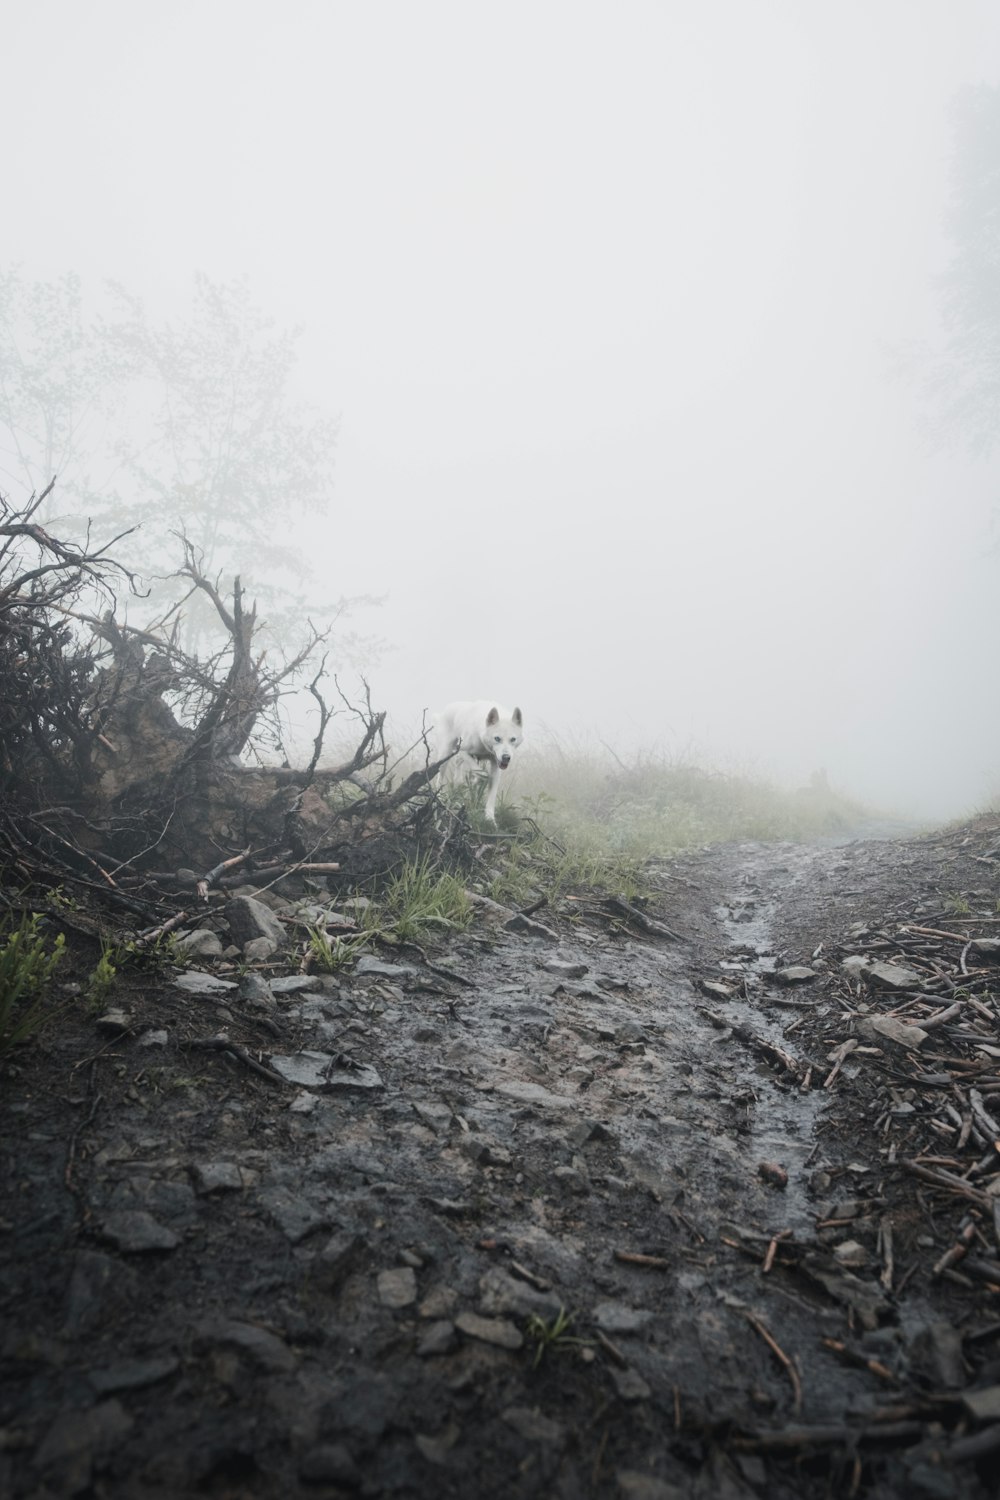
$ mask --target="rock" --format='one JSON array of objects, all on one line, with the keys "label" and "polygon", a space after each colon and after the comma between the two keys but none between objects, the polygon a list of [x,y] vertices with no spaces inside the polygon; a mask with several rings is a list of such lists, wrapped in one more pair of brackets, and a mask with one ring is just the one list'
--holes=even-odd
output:
[{"label": "rock", "polygon": [[215,975],[196,970],[192,970],[177,976],[173,982],[174,987],[192,995],[212,996],[236,990],[237,986],[236,981],[226,980]]},{"label": "rock", "polygon": [[298,1053],[286,1056],[274,1055],[270,1057],[270,1066],[288,1081],[303,1087],[320,1088],[325,1085],[329,1070],[336,1064],[333,1054],[311,1050],[304,1050]]},{"label": "rock", "polygon": [[613,1383],[620,1398],[627,1403],[633,1403],[648,1399],[651,1394],[651,1389],[646,1381],[634,1370],[630,1368],[620,1369],[616,1367],[611,1367],[610,1372]]},{"label": "rock", "polygon": [[309,1114],[315,1111],[319,1103],[318,1097],[314,1094],[303,1091],[296,1095],[289,1106],[289,1112],[297,1114]]},{"label": "rock", "polygon": [[495,1092],[523,1103],[538,1105],[545,1108],[560,1109],[571,1109],[574,1105],[574,1100],[566,1096],[552,1093],[541,1086],[524,1080],[510,1080],[512,1081],[498,1083],[495,1088]]},{"label": "rock", "polygon": [[106,1035],[114,1036],[123,1034],[128,1032],[133,1024],[131,1015],[119,1008],[111,1008],[95,1021],[96,1029]]},{"label": "rock", "polygon": [[221,957],[223,953],[223,945],[216,932],[202,928],[181,934],[174,939],[174,947],[179,953],[188,958]]},{"label": "rock", "polygon": [[283,1339],[258,1325],[235,1320],[209,1318],[195,1328],[195,1338],[202,1345],[230,1346],[245,1354],[260,1368],[277,1373],[290,1373],[296,1367],[296,1358]]},{"label": "rock", "polygon": [[385,1270],[379,1273],[377,1279],[378,1298],[382,1306],[393,1309],[402,1309],[415,1303],[417,1298],[417,1285],[415,1272],[411,1267],[403,1266]]},{"label": "rock", "polygon": [[368,955],[362,955],[356,962],[354,966],[354,973],[358,976],[376,976],[385,978],[400,979],[418,975],[418,970],[412,966],[395,964],[378,959]]},{"label": "rock", "polygon": [[817,971],[808,966],[800,965],[793,965],[774,971],[771,977],[780,984],[787,986],[798,985],[810,982],[818,977]]},{"label": "rock", "polygon": [[501,1413],[501,1419],[522,1437],[530,1441],[536,1441],[557,1447],[562,1447],[566,1438],[565,1428],[559,1423],[539,1412],[537,1408],[509,1407]]},{"label": "rock", "polygon": [[315,991],[319,987],[318,980],[315,976],[303,975],[294,975],[276,978],[270,980],[270,987],[272,994],[276,997],[282,997],[292,995],[311,990]]},{"label": "rock", "polygon": [[1000,938],[980,938],[972,941],[972,949],[979,955],[990,957],[1000,957]]},{"label": "rock", "polygon": [[881,962],[866,963],[861,971],[864,976],[878,987],[896,990],[907,990],[923,988],[923,977],[915,971],[902,966]]},{"label": "rock", "polygon": [[137,1040],[137,1045],[144,1047],[164,1046],[168,1045],[169,1039],[168,1031],[160,1029],[161,1030],[149,1030],[143,1033]]},{"label": "rock", "polygon": [[268,939],[280,947],[284,944],[286,936],[285,928],[273,911],[259,899],[245,895],[236,896],[227,903],[224,912],[233,940],[245,949],[247,943],[262,937]]},{"label": "rock", "polygon": [[876,1043],[887,1040],[908,1050],[918,1050],[928,1038],[929,1033],[917,1026],[908,1024],[891,1017],[859,1017],[856,1023],[858,1032]]},{"label": "rock", "polygon": [[444,1465],[447,1461],[448,1455],[460,1436],[460,1430],[456,1424],[451,1423],[437,1435],[415,1434],[414,1440],[418,1449],[425,1460],[436,1465]]},{"label": "rock", "polygon": [[241,1168],[233,1162],[212,1161],[201,1163],[195,1163],[192,1168],[197,1190],[203,1194],[226,1191],[241,1190],[245,1185]]},{"label": "rock", "polygon": [[106,1395],[121,1390],[140,1389],[159,1382],[176,1372],[181,1363],[175,1356],[165,1356],[158,1358],[138,1359],[122,1361],[115,1365],[89,1371],[87,1378],[93,1389],[100,1395]]},{"label": "rock", "polygon": [[459,1293],[451,1287],[440,1286],[431,1289],[421,1303],[418,1310],[420,1318],[439,1320],[450,1320],[459,1302]]},{"label": "rock", "polygon": [[547,941],[559,942],[559,934],[545,925],[519,913],[503,924],[506,931],[522,932],[529,936],[541,938]]},{"label": "rock", "polygon": [[996,1384],[980,1389],[968,1389],[963,1392],[961,1397],[963,1404],[973,1417],[980,1422],[993,1422],[1000,1421],[1000,1385]]},{"label": "rock", "polygon": [[541,963],[540,968],[565,980],[575,980],[582,979],[589,971],[589,967],[586,963],[566,961],[556,958],[552,958]]},{"label": "rock", "polygon": [[651,1475],[643,1474],[637,1471],[621,1470],[616,1474],[617,1486],[617,1493],[621,1500],[686,1500],[689,1491]]},{"label": "rock", "polygon": [[120,1250],[131,1253],[173,1250],[180,1243],[179,1236],[171,1230],[160,1224],[149,1213],[139,1210],[122,1210],[108,1215],[101,1224],[101,1233]]},{"label": "rock", "polygon": [[362,1474],[347,1448],[343,1444],[327,1443],[312,1448],[300,1457],[298,1469],[299,1476],[305,1483],[343,1486],[349,1489],[358,1489],[362,1481]]},{"label": "rock", "polygon": [[241,947],[234,948],[237,954],[241,952],[246,960],[253,963],[264,963],[279,951],[280,944],[270,937],[261,936],[249,940]]},{"label": "rock", "polygon": [[845,1240],[833,1247],[833,1252],[836,1262],[840,1265],[855,1269],[867,1266],[871,1260],[868,1250],[859,1242],[855,1240]]},{"label": "rock", "polygon": [[619,1335],[638,1333],[648,1325],[652,1317],[650,1311],[638,1310],[618,1302],[608,1301],[597,1304],[593,1312],[593,1320],[596,1326],[606,1333]]},{"label": "rock", "polygon": [[553,1291],[542,1291],[522,1280],[516,1279],[500,1266],[491,1266],[480,1279],[478,1305],[484,1313],[492,1315],[509,1315],[524,1317],[534,1314],[546,1318],[557,1317],[562,1305],[560,1298]]},{"label": "rock", "polygon": [[326,1242],[313,1263],[314,1275],[324,1288],[332,1291],[352,1269],[362,1251],[366,1248],[363,1240],[356,1235],[347,1231],[338,1231]]},{"label": "rock", "polygon": [[450,1320],[442,1319],[429,1324],[422,1333],[416,1345],[416,1354],[423,1358],[450,1353],[455,1347],[457,1341],[455,1325]]},{"label": "rock", "polygon": [[275,1005],[275,997],[270,984],[260,975],[252,971],[244,974],[239,983],[239,997],[248,1004],[268,1009],[273,1009]]},{"label": "rock", "polygon": [[303,1196],[277,1183],[268,1187],[260,1193],[260,1202],[292,1244],[297,1244],[313,1233],[330,1226],[330,1212],[316,1206]]},{"label": "rock", "polygon": [[455,1325],[460,1331],[468,1336],[491,1345],[512,1350],[520,1349],[524,1342],[522,1334],[515,1325],[505,1320],[482,1317],[470,1311],[463,1311],[455,1318]]},{"label": "rock", "polygon": [[65,1322],[65,1332],[74,1337],[89,1333],[101,1325],[106,1326],[120,1319],[138,1294],[138,1279],[135,1272],[114,1257],[98,1252],[80,1249],[74,1257],[67,1295]]},{"label": "rock", "polygon": [[83,1412],[65,1412],[55,1419],[36,1451],[35,1462],[41,1470],[60,1469],[68,1481],[64,1491],[75,1495],[87,1485],[93,1455],[108,1453],[133,1427],[133,1419],[117,1400],[111,1399]]},{"label": "rock", "polygon": [[910,1342],[909,1353],[912,1362],[927,1378],[934,1387],[956,1390],[965,1386],[967,1377],[964,1364],[961,1335],[950,1322],[940,1320],[926,1325],[914,1334]]}]

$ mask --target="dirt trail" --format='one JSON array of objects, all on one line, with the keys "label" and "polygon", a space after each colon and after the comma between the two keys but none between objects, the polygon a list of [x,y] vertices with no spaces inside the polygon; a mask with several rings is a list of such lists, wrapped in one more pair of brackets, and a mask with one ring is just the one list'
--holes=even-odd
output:
[{"label": "dirt trail", "polygon": [[[896,1171],[855,1058],[826,1091],[831,1049],[848,1034],[838,947],[853,924],[878,921],[894,902],[920,912],[968,873],[996,897],[1000,862],[938,842],[869,841],[830,846],[756,845],[719,849],[650,868],[655,898],[646,909],[677,941],[593,896],[538,914],[551,935],[480,924],[424,961],[397,954],[339,977],[272,982],[273,1000],[184,992],[160,975],[113,999],[127,1014],[121,1035],[100,1034],[85,1016],[21,1054],[0,1095],[3,1152],[0,1491],[19,1497],[353,1496],[572,1497],[988,1495],[995,1412],[970,1416],[969,1389],[997,1390],[1000,1344],[996,1289],[925,1272],[955,1232]],[[814,980],[781,985],[773,972],[813,957]],[[893,1275],[883,1256],[887,1218],[895,1230]],[[261,1077],[253,1061],[291,1081]]]}]

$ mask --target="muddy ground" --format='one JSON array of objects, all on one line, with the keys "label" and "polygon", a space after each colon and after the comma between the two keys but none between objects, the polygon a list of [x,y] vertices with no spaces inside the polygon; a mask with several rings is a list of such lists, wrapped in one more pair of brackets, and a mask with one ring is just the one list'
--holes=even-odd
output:
[{"label": "muddy ground", "polygon": [[[893,1041],[864,1029],[871,1016],[923,1017],[966,1002],[972,939],[1000,935],[1000,822],[927,838],[717,848],[649,867],[650,902],[637,914],[580,892],[534,914],[545,929],[511,930],[499,911],[427,954],[381,952],[359,971],[295,980],[296,961],[257,969],[271,983],[204,993],[199,969],[240,985],[233,967],[193,960],[185,991],[170,969],[120,977],[108,995],[117,1023],[76,1002],[2,1074],[0,1492],[19,1497],[498,1497],[993,1496],[1000,1463],[1000,1298],[995,1151],[968,1098],[1000,1115],[1000,967],[986,945],[975,964],[973,1025]],[[859,965],[902,956],[920,972],[903,997],[881,986]],[[906,1164],[917,1157],[967,1186],[919,1178]],[[901,922],[954,936],[913,940],[898,936]],[[792,964],[813,971],[781,984],[772,972]],[[79,939],[79,973],[96,959]]]}]

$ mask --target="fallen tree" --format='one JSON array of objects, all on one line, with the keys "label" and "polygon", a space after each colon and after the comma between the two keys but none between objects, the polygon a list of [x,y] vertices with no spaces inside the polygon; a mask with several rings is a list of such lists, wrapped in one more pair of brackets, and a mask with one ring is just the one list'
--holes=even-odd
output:
[{"label": "fallen tree", "polygon": [[[19,511],[0,497],[0,859],[9,882],[81,883],[152,923],[164,919],[165,884],[205,891],[235,865],[244,880],[263,868],[355,866],[366,875],[399,858],[400,845],[427,838],[438,806],[429,786],[438,767],[425,747],[422,767],[394,785],[384,734],[385,713],[373,711],[368,692],[361,707],[340,699],[356,726],[357,747],[339,766],[321,765],[325,733],[334,715],[322,694],[328,635],[310,625],[306,640],[291,658],[275,661],[259,646],[256,608],[245,599],[238,577],[226,599],[217,580],[207,578],[192,543],[180,536],[185,599],[200,591],[214,607],[226,644],[204,660],[179,645],[184,598],[153,624],[132,625],[120,595],[141,597],[137,577],[112,556],[124,533],[101,547],[63,543],[34,520],[48,490]],[[308,675],[320,722],[309,762],[303,767],[264,765],[260,751],[265,741],[280,745],[277,711],[282,697]]]}]

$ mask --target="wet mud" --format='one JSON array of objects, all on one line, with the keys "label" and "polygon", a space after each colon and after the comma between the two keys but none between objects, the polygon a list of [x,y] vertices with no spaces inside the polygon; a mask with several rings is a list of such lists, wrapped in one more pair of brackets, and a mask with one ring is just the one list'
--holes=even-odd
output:
[{"label": "wet mud", "polygon": [[[162,972],[121,981],[118,1030],[77,1005],[2,1078],[0,1490],[19,1497],[544,1496],[987,1496],[1000,1443],[991,1444],[1000,1371],[1000,1285],[932,1268],[960,1228],[960,1213],[925,1194],[892,1156],[897,1119],[872,1090],[891,1086],[892,1058],[875,1047],[849,1057],[824,1087],[860,1003],[842,968],[852,931],[913,913],[928,926],[949,892],[974,884],[985,915],[1000,893],[988,826],[969,842],[887,839],[721,848],[650,866],[646,923],[586,892],[536,914],[542,930],[512,931],[495,911],[430,954],[399,949],[332,976],[305,976],[271,965],[269,995],[178,985]],[[975,1233],[994,1258],[993,1224],[980,1204]]]}]

